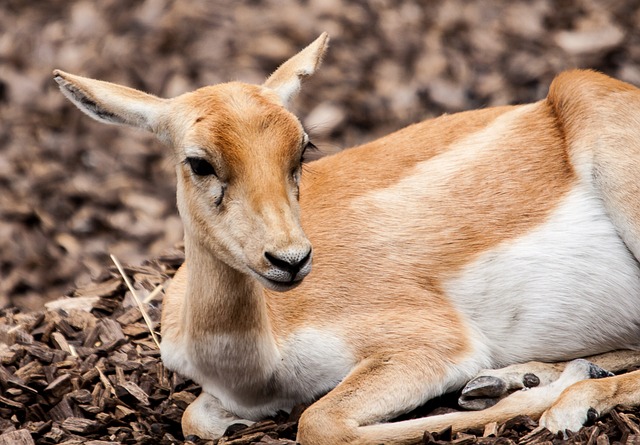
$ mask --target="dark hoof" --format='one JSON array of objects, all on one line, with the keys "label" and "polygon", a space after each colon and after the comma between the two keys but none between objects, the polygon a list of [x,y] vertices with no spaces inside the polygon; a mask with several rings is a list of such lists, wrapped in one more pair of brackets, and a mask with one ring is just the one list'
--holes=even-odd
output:
[{"label": "dark hoof", "polygon": [[486,398],[480,397],[476,398],[472,397],[459,396],[458,403],[460,407],[469,410],[477,411],[485,409],[493,406],[500,401],[500,398]]},{"label": "dark hoof", "polygon": [[588,426],[594,425],[599,416],[598,413],[595,409],[591,407],[588,411],[587,414],[587,419],[585,425]]},{"label": "dark hoof", "polygon": [[531,388],[539,386],[540,382],[540,380],[536,375],[531,373],[528,373],[524,375],[523,379],[523,383],[524,387],[529,388]]},{"label": "dark hoof", "polygon": [[614,376],[614,374],[592,363],[590,363],[589,372],[589,377],[592,379],[597,379]]},{"label": "dark hoof", "polygon": [[502,397],[506,395],[508,390],[506,382],[500,378],[489,376],[480,376],[468,382],[464,388],[458,402],[462,408],[470,410],[480,410],[488,408],[496,404]]},{"label": "dark hoof", "polygon": [[462,391],[462,395],[466,397],[499,397],[507,392],[507,385],[505,381],[497,377],[485,376],[481,376],[469,381]]}]

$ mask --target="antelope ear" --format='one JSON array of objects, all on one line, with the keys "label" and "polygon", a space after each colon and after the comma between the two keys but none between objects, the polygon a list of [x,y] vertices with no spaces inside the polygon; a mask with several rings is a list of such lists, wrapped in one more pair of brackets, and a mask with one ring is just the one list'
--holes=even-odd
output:
[{"label": "antelope ear", "polygon": [[264,86],[272,89],[278,94],[284,106],[288,106],[291,101],[299,92],[302,78],[312,75],[319,66],[328,45],[329,38],[326,32],[320,35],[317,39],[297,54],[282,64],[265,82]]},{"label": "antelope ear", "polygon": [[56,69],[53,73],[54,79],[59,85],[62,93],[82,111],[94,119],[105,123],[127,125],[144,129],[154,132],[157,130],[160,116],[165,100],[149,94],[130,88],[103,81],[96,80],[70,74]]}]

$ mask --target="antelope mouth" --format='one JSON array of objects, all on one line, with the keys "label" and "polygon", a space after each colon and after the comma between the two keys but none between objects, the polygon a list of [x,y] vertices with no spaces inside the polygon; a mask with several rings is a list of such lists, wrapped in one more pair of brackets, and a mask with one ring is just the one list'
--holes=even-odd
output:
[{"label": "antelope mouth", "polygon": [[300,275],[302,274],[295,275],[292,279],[288,279],[280,280],[268,277],[252,269],[251,270],[257,280],[267,288],[275,291],[282,292],[290,290],[296,287],[301,284],[307,274]]},{"label": "antelope mouth", "polygon": [[303,278],[300,278],[287,281],[280,281],[265,277],[265,276],[261,275],[262,280],[266,283],[264,287],[277,291],[287,291],[292,289],[298,286],[303,280]]},{"label": "antelope mouth", "polygon": [[286,291],[294,288],[298,286],[304,279],[299,279],[291,281],[283,282],[265,278],[269,282],[270,286],[269,287],[274,290],[281,291]]}]

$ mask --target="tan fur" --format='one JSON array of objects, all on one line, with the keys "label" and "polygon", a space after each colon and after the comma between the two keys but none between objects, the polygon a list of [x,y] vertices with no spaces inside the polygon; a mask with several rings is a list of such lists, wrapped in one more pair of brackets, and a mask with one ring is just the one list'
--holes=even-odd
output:
[{"label": "tan fur", "polygon": [[[629,373],[598,380],[586,380],[578,382],[564,390],[551,406],[546,408],[540,420],[542,425],[554,431],[563,431],[567,429],[575,429],[587,421],[588,410],[593,410],[597,416],[603,415],[620,405],[637,406],[640,400],[640,369]],[[577,423],[571,423],[566,420],[567,413],[571,413]]]},{"label": "tan fur", "polygon": [[[417,282],[404,285],[416,287],[413,292],[402,286],[398,295],[379,295],[376,291],[380,286],[394,293],[394,283],[384,283],[385,258],[376,259],[376,250],[383,247],[375,232],[360,240],[355,231],[368,222],[369,214],[348,210],[352,200],[392,185],[411,172],[411,168],[444,150],[456,141],[473,134],[512,108],[495,109],[479,112],[467,127],[470,115],[463,113],[417,124],[380,140],[309,164],[301,186],[302,225],[315,250],[314,272],[299,287],[288,292],[286,299],[273,296],[267,300],[274,329],[283,336],[301,324],[319,326],[342,317],[358,317],[349,306],[357,305],[366,294],[368,305],[367,318],[376,327],[376,314],[388,324],[391,316],[405,321],[408,314],[402,312],[402,301],[406,300],[407,310],[415,315],[415,298],[419,298],[426,311],[422,317],[411,317],[423,320],[429,334],[436,330],[432,323],[441,324],[444,331],[457,332],[455,312],[441,295],[441,280],[448,278],[462,266],[472,261],[474,252],[482,252],[496,244],[523,233],[539,224],[571,184],[573,174],[560,141],[561,136],[545,104],[540,104],[535,111],[514,122],[514,138],[524,126],[541,135],[540,140],[527,142],[538,149],[522,154],[518,140],[505,138],[513,152],[498,146],[479,161],[477,168],[466,170],[473,176],[452,178],[447,186],[452,196],[425,196],[434,202],[423,201],[424,209],[430,209],[437,205],[439,212],[432,216],[421,237],[426,240],[421,256],[407,255],[406,274]],[[360,333],[349,331],[354,340],[362,337],[361,357],[367,356],[376,345],[367,345],[371,338],[380,339],[368,329]],[[460,198],[476,192],[478,181],[486,184],[487,196],[464,207],[457,205]],[[325,283],[338,283],[346,281],[344,290],[334,289],[332,299],[338,304],[326,305]],[[417,343],[427,334],[417,326],[407,326],[406,342],[415,335]],[[394,159],[394,164],[371,164],[370,159],[375,159],[383,149],[388,149],[386,155]],[[510,190],[497,197],[491,193],[500,183],[509,183]],[[418,146],[426,146],[431,149],[408,153],[405,148],[409,140]],[[513,172],[523,170],[517,183],[506,180]],[[367,274],[344,275],[344,270],[368,270]],[[327,197],[342,203],[339,209],[327,205]],[[355,241],[343,247],[337,247],[345,237]],[[443,239],[441,233],[456,233],[455,238]],[[446,256],[436,253],[444,251],[443,241],[447,243]],[[453,131],[464,126],[468,134]],[[352,181],[359,176],[372,182]],[[452,339],[447,342],[458,343],[461,339]],[[352,255],[358,249],[362,255]],[[524,211],[529,218],[520,217]],[[451,227],[452,220],[459,226]],[[169,311],[176,316],[180,311]],[[340,262],[342,257],[350,263]]]},{"label": "tan fur", "polygon": [[640,239],[637,222],[640,221],[640,201],[638,197],[640,190],[640,164],[636,161],[640,155],[640,110],[637,103],[638,90],[633,86],[590,71],[574,71],[559,75],[550,88],[548,100],[557,114],[563,116],[563,127],[572,157],[575,163],[588,159],[584,164],[594,166],[593,175],[596,183],[603,196],[603,202],[627,246],[636,257],[640,257]]},{"label": "tan fur", "polygon": [[[261,87],[234,82],[203,88],[167,101],[133,90],[56,71],[56,78],[66,95],[88,114],[99,120],[149,128],[174,147],[178,185],[178,206],[185,225],[186,263],[178,271],[166,296],[162,320],[163,358],[179,371],[187,372],[206,388],[227,382],[229,393],[244,403],[271,390],[285,350],[305,335],[319,337],[318,346],[339,339],[344,349],[336,352],[337,369],[352,359],[353,365],[339,384],[302,414],[298,439],[303,444],[419,443],[424,430],[453,424],[455,428],[475,427],[521,413],[539,417],[559,394],[549,391],[535,403],[522,394],[509,397],[488,411],[391,424],[379,424],[459,385],[476,367],[477,340],[469,321],[444,288],[483,255],[514,243],[543,226],[575,188],[593,181],[621,237],[637,257],[640,251],[638,190],[640,139],[619,120],[616,107],[625,107],[630,94],[638,104],[638,90],[595,73],[573,72],[562,75],[553,83],[548,98],[533,104],[460,113],[416,124],[378,140],[308,164],[298,184],[305,135],[299,121],[284,108],[299,89],[301,79],[316,71],[326,48],[328,38],[325,34],[280,67]],[[184,432],[213,436],[221,433],[217,418],[208,418],[207,407],[217,399],[206,391],[183,417]],[[191,170],[191,158],[205,159],[216,172],[202,177]],[[268,257],[293,258],[300,268],[290,274]],[[309,247],[313,246],[313,273],[309,273]]]}]

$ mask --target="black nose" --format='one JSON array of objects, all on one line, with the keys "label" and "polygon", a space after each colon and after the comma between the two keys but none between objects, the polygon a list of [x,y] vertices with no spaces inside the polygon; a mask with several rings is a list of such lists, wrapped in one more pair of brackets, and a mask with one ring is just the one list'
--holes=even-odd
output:
[{"label": "black nose", "polygon": [[313,249],[309,249],[307,252],[295,253],[287,252],[279,255],[275,253],[265,252],[264,256],[271,264],[279,269],[287,272],[291,274],[291,278],[294,279],[300,270],[308,263]]}]

